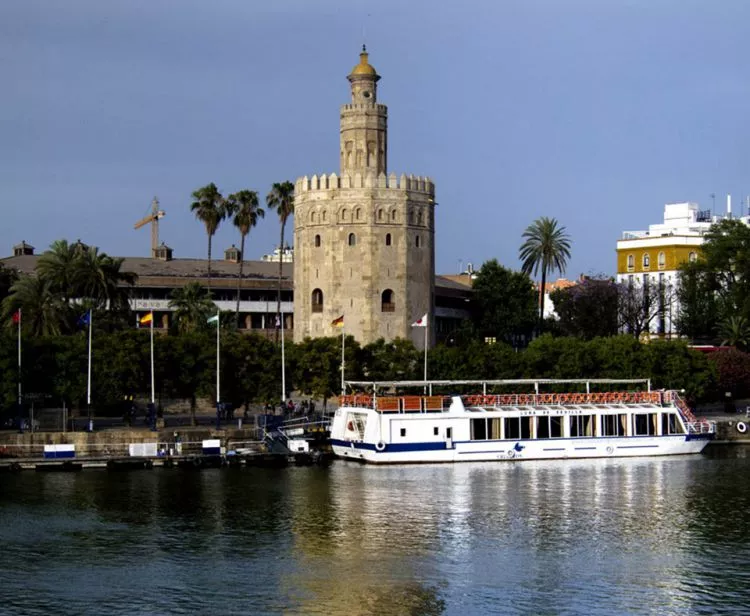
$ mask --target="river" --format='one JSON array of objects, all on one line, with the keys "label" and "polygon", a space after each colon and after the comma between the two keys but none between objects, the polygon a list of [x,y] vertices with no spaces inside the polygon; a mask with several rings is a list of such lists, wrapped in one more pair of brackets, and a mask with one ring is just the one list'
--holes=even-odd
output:
[{"label": "river", "polygon": [[750,447],[711,449],[707,455],[674,458],[373,467],[338,461],[330,468],[183,470],[163,469],[114,474],[96,470],[73,474],[0,474],[0,545],[2,549],[0,615],[266,614],[377,615],[572,614],[750,614]]}]

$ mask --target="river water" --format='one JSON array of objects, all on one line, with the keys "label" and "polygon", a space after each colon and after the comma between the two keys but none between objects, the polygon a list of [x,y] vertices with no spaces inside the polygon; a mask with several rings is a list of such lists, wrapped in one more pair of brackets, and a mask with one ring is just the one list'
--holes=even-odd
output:
[{"label": "river water", "polygon": [[330,468],[185,470],[165,469],[114,474],[99,470],[72,474],[0,474],[0,614],[222,614],[428,615],[521,614],[750,614],[750,450],[738,446],[698,456],[655,459],[467,464],[379,468],[338,461]]}]

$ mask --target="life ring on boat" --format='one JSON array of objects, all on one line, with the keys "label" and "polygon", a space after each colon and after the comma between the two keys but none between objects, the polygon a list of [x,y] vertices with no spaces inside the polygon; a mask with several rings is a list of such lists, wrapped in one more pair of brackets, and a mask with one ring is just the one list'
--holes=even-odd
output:
[{"label": "life ring on boat", "polygon": [[737,431],[742,434],[746,433],[747,429],[747,425],[743,422],[738,422],[736,426]]},{"label": "life ring on boat", "polygon": [[378,452],[381,452],[385,450],[386,446],[386,444],[381,440],[376,443],[375,448]]},{"label": "life ring on boat", "polygon": [[515,458],[515,450],[511,449],[510,448],[507,452],[507,457],[511,459],[514,458]]},{"label": "life ring on boat", "polygon": [[612,446],[608,446],[606,447],[606,451],[608,454],[612,454],[614,452],[614,448]]}]

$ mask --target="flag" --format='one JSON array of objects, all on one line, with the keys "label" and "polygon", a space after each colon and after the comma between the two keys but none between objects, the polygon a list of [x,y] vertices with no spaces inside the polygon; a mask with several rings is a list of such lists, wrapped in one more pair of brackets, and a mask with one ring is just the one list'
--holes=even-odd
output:
[{"label": "flag", "polygon": [[13,313],[12,318],[12,322],[15,324],[19,324],[21,321],[21,309],[18,309],[17,311]]},{"label": "flag", "polygon": [[425,315],[410,325],[413,327],[427,327],[428,317],[428,316],[426,312]]},{"label": "flag", "polygon": [[81,327],[85,326],[90,324],[91,320],[91,312],[90,310],[85,313],[79,317],[78,322],[78,326]]},{"label": "flag", "polygon": [[335,319],[331,322],[331,326],[334,327],[338,327],[340,328],[344,326],[344,315],[343,315]]},{"label": "flag", "polygon": [[150,312],[148,314],[140,318],[139,323],[142,324],[147,324],[152,322],[153,318],[153,314],[154,313]]},{"label": "flag", "polygon": [[207,323],[211,324],[212,323],[218,323],[219,321],[219,315],[217,314],[207,319]]}]

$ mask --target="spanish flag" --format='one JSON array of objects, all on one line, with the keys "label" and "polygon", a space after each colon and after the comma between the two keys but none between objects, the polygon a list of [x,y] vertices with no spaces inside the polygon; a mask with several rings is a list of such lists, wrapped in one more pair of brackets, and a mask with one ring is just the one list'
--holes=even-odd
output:
[{"label": "spanish flag", "polygon": [[153,314],[154,313],[150,312],[148,314],[140,318],[139,323],[142,324],[147,324],[152,322],[153,318]]},{"label": "spanish flag", "polygon": [[334,327],[342,328],[344,325],[344,315],[343,315],[336,319],[335,319],[331,322],[331,326]]}]

